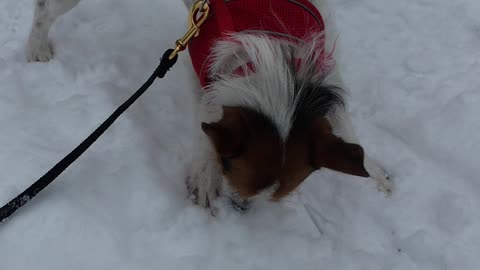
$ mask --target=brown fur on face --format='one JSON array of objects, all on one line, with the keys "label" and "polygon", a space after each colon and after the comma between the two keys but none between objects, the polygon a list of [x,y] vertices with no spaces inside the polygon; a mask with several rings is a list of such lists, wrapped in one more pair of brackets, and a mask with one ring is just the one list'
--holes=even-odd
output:
[{"label": "brown fur on face", "polygon": [[356,144],[349,144],[333,134],[330,124],[326,118],[318,117],[292,129],[287,141],[283,141],[273,123],[263,115],[252,110],[239,107],[224,107],[224,113],[222,119],[215,123],[202,123],[202,129],[208,136],[216,149],[218,160],[229,183],[242,199],[247,199],[276,184],[278,185],[272,196],[272,200],[279,200],[287,195],[305,180],[313,171],[324,167],[353,175],[369,177],[363,165],[364,155],[362,147]]},{"label": "brown fur on face", "polygon": [[219,122],[211,124],[202,123],[202,130],[209,136],[217,152],[219,161],[222,166],[224,174],[228,180],[230,185],[237,191],[242,198],[248,198],[273,185],[278,178],[283,161],[283,143],[274,125],[266,118],[262,115],[254,111],[237,107],[224,107],[223,117]]}]

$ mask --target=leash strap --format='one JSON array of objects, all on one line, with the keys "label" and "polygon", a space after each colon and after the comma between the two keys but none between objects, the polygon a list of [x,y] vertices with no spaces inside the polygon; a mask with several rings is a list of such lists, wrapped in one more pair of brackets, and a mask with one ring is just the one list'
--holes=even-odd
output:
[{"label": "leash strap", "polygon": [[157,77],[159,78],[163,78],[169,70],[176,62],[178,58],[178,55],[171,56],[174,50],[169,48],[164,54],[159,65],[147,81],[127,100],[122,104],[90,135],[72,151],[61,160],[51,169],[23,192],[9,202],[0,209],[0,223],[2,223],[20,208],[28,202],[51,183],[77,159],[116,121],[119,116],[124,112],[150,87]]}]

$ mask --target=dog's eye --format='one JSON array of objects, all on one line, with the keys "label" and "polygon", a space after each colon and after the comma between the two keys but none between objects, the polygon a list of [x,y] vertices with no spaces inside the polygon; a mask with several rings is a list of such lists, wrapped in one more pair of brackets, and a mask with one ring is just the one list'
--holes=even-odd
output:
[{"label": "dog's eye", "polygon": [[231,160],[229,158],[223,157],[221,159],[221,164],[224,172],[229,172],[231,169]]}]

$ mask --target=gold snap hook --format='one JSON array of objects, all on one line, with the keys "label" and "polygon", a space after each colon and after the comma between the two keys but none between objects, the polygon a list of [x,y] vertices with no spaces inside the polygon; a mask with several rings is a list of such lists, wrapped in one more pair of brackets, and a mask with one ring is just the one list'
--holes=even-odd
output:
[{"label": "gold snap hook", "polygon": [[210,9],[209,4],[204,0],[200,0],[195,2],[192,7],[189,14],[189,29],[185,35],[180,39],[176,41],[176,46],[174,50],[169,57],[170,61],[172,59],[182,51],[186,49],[187,46],[193,38],[198,36],[200,32],[200,27],[207,19],[209,15]]}]

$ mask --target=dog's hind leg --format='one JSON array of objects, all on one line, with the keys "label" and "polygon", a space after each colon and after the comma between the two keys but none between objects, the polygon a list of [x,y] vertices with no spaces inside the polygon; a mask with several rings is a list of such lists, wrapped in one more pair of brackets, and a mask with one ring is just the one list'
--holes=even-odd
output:
[{"label": "dog's hind leg", "polygon": [[27,61],[36,61],[45,62],[50,60],[53,56],[53,49],[51,43],[49,42],[48,35],[49,30],[56,19],[74,7],[80,0],[36,0],[33,23],[27,46]]}]

